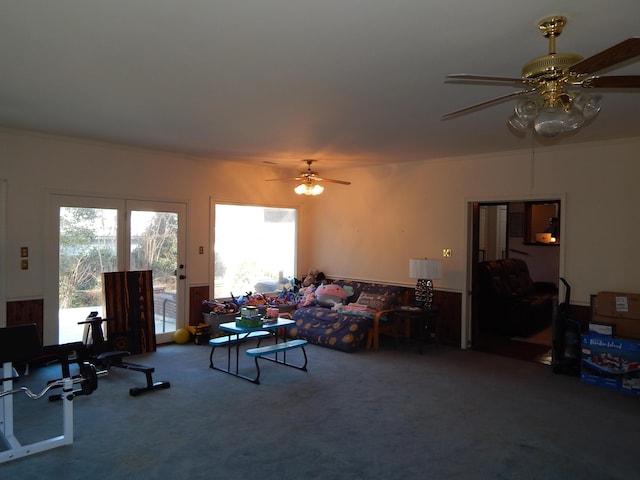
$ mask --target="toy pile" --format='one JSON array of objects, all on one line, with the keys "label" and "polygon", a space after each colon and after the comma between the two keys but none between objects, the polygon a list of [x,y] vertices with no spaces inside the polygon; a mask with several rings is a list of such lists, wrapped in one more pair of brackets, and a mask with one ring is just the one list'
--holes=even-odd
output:
[{"label": "toy pile", "polygon": [[229,301],[206,300],[202,302],[202,312],[207,313],[219,315],[224,314],[230,314],[237,313],[239,310],[238,304],[234,302]]},{"label": "toy pile", "polygon": [[312,269],[304,279],[301,286],[298,291],[298,296],[297,307],[313,306],[316,301],[316,289],[320,286],[324,284],[327,280],[323,272],[320,272],[316,269]]}]

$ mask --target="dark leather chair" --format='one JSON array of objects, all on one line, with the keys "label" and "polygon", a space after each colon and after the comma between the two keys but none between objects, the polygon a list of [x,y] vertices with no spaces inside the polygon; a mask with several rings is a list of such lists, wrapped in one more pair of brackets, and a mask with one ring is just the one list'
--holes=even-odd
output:
[{"label": "dark leather chair", "polygon": [[557,295],[557,286],[550,282],[534,282],[530,276],[527,264],[524,260],[508,258],[506,259],[480,262],[474,290],[478,309],[478,325],[481,331],[486,330],[509,336],[527,337],[551,325],[553,312],[554,299]]}]

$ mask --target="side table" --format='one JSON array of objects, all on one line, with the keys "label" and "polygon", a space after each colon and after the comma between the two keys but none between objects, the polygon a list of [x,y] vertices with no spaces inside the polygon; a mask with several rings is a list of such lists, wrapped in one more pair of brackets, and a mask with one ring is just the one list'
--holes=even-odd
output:
[{"label": "side table", "polygon": [[437,309],[426,309],[422,307],[414,306],[401,306],[393,311],[393,315],[396,325],[396,332],[399,332],[397,324],[399,320],[405,320],[405,331],[403,337],[410,338],[412,331],[416,331],[418,335],[418,353],[422,354],[424,345],[428,343],[438,344],[438,325],[439,313]]}]

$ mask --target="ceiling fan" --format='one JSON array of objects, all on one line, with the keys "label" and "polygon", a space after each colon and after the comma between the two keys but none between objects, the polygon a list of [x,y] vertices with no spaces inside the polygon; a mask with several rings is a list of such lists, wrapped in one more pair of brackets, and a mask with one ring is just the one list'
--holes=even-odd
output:
[{"label": "ceiling fan", "polygon": [[440,118],[447,119],[478,109],[490,106],[511,98],[521,97],[515,106],[515,113],[509,121],[509,125],[519,131],[524,131],[533,126],[534,131],[541,136],[552,137],[577,129],[600,112],[601,96],[584,93],[584,90],[596,88],[613,89],[640,88],[640,75],[620,76],[598,76],[596,73],[619,64],[640,55],[640,38],[632,37],[586,59],[575,53],[556,53],[556,37],[560,35],[568,19],[562,16],[552,16],[539,21],[538,27],[544,37],[549,39],[549,53],[526,62],[522,67],[521,78],[512,78],[465,74],[457,74],[447,75],[447,79],[459,82],[484,82],[488,84],[508,84],[522,86],[523,90],[513,92],[445,114]]},{"label": "ceiling fan", "polygon": [[324,191],[324,187],[319,184],[323,182],[335,183],[345,185],[350,185],[352,182],[326,178],[319,176],[317,172],[311,170],[311,164],[318,160],[306,159],[301,161],[307,162],[307,170],[300,173],[297,177],[276,179],[268,179],[267,181],[299,181],[303,182],[294,189],[295,192],[300,195],[304,194],[307,195],[318,195]]}]

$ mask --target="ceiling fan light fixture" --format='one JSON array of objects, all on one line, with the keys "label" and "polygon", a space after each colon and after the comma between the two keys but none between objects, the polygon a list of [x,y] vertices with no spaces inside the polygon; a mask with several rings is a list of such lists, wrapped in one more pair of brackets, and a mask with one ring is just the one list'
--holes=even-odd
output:
[{"label": "ceiling fan light fixture", "polygon": [[306,183],[302,183],[294,188],[294,192],[299,195],[319,195],[324,191],[324,187],[318,184]]},{"label": "ceiling fan light fixture", "polygon": [[520,97],[514,108],[515,114],[510,117],[507,123],[512,130],[523,132],[532,126],[535,134],[545,137],[554,137],[579,129],[598,114],[601,108],[602,99],[601,95],[589,95],[577,92],[576,88],[640,89],[640,75],[597,75],[597,73],[640,57],[640,37],[631,37],[585,59],[579,54],[558,52],[556,48],[556,39],[561,33],[567,22],[567,17],[557,15],[540,20],[538,27],[543,36],[549,43],[547,54],[529,60],[522,68],[520,78],[484,75],[464,74],[447,75],[447,79],[486,82],[524,87],[524,90],[516,91],[442,115],[443,120],[496,104],[510,98]]}]

